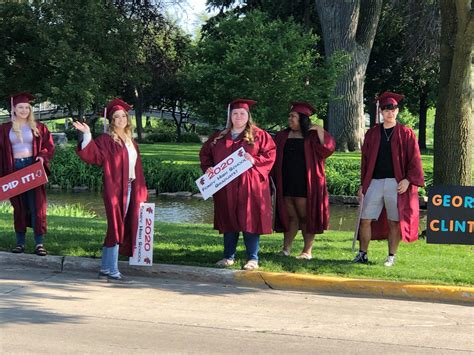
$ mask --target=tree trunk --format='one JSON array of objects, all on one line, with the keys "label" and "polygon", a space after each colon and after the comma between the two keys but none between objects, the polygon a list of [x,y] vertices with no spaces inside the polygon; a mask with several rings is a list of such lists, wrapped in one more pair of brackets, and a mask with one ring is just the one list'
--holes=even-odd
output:
[{"label": "tree trunk", "polygon": [[327,61],[331,55],[338,51],[343,51],[351,55],[350,61],[346,66],[345,72],[338,80],[333,94],[336,99],[329,101],[328,124],[329,132],[333,134],[336,139],[338,150],[349,151],[360,149],[362,143],[364,123],[364,104],[363,98],[365,74],[377,28],[382,6],[382,0],[358,0],[354,1],[336,0],[316,0],[316,6],[321,24]]},{"label": "tree trunk", "polygon": [[427,100],[428,96],[425,87],[421,87],[419,94],[419,124],[418,143],[420,150],[426,149],[426,133],[427,115],[428,107]]},{"label": "tree trunk", "polygon": [[376,115],[380,113],[377,112],[376,114],[376,110],[377,108],[375,103],[369,103],[369,110],[370,124],[369,122],[370,127],[373,127],[376,123]]},{"label": "tree trunk", "polygon": [[177,142],[180,142],[181,138],[182,128],[181,130],[182,121],[182,117],[179,118],[179,120],[176,116],[176,107],[173,107],[172,111],[171,113],[175,123],[176,129]]},{"label": "tree trunk", "polygon": [[134,108],[135,110],[135,115],[137,134],[137,138],[138,142],[142,142],[143,127],[142,122],[143,102],[143,98],[141,90],[138,88],[136,88],[135,93],[135,103],[136,103]]},{"label": "tree trunk", "polygon": [[473,48],[474,32],[474,22],[470,0],[440,0],[441,13],[440,82],[435,124],[434,147],[434,184],[461,185],[468,186],[472,184],[472,129],[472,100],[471,77],[472,73],[471,60]]}]

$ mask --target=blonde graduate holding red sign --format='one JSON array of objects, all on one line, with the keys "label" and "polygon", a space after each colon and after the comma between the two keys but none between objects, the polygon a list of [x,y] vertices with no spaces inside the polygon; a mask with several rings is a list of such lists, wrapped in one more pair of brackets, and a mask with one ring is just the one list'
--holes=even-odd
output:
[{"label": "blonde graduate holding red sign", "polygon": [[132,256],[138,224],[139,205],[147,200],[147,191],[138,146],[132,137],[132,127],[128,112],[132,107],[120,99],[115,99],[109,102],[104,115],[110,122],[108,131],[93,140],[88,124],[77,122],[73,123],[75,128],[84,134],[82,142],[78,144],[77,153],[81,159],[87,163],[103,167],[103,198],[105,206],[108,226],[103,246],[101,268],[99,272],[99,278],[106,278],[110,281],[126,281],[118,269],[118,255]]},{"label": "blonde graduate holding red sign", "polygon": [[214,205],[214,228],[224,235],[224,258],[217,262],[218,266],[226,267],[235,264],[235,254],[240,232],[242,231],[248,260],[244,266],[244,270],[253,270],[258,268],[258,255],[260,234],[268,234],[272,232],[272,209],[269,179],[269,175],[275,160],[276,152],[275,145],[270,135],[253,124],[250,112],[250,106],[256,103],[254,100],[238,99],[229,104],[229,115],[225,129],[212,135],[201,149],[200,154],[201,167],[202,171],[212,175],[211,168],[241,147],[246,151],[245,158],[252,163],[253,167],[248,170],[213,195]]},{"label": "blonde graduate holding red sign", "polygon": [[[39,161],[43,164],[45,171],[49,175],[49,163],[54,153],[54,145],[52,137],[48,129],[44,124],[35,121],[32,107],[29,102],[35,97],[27,92],[23,92],[10,96],[11,112],[12,121],[0,125],[0,176],[5,176]],[[43,237],[47,231],[46,212],[47,207],[45,186],[43,185],[10,199],[14,212],[14,227],[16,234],[16,247],[12,248],[12,253],[24,253],[27,227],[31,227],[34,231],[35,245],[35,255],[46,256],[47,252],[43,245]]]}]

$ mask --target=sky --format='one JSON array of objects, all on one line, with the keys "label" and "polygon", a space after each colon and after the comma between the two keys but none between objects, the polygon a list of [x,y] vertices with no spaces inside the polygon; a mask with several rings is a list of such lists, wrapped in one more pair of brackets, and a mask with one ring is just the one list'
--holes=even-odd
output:
[{"label": "sky", "polygon": [[169,10],[170,14],[187,33],[194,34],[196,29],[202,25],[202,23],[199,19],[199,15],[205,12],[206,6],[206,0],[183,0],[181,5],[175,6]]}]

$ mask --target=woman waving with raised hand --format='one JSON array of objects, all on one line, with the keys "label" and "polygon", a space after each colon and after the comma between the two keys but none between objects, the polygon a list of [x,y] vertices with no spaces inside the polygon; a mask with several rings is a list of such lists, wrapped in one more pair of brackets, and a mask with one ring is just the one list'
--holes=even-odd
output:
[{"label": "woman waving with raised hand", "polygon": [[140,154],[138,147],[132,136],[132,127],[128,112],[132,107],[120,99],[114,99],[108,103],[104,116],[109,120],[109,130],[92,141],[90,129],[86,123],[74,122],[74,127],[84,134],[82,142],[78,144],[77,153],[81,159],[87,163],[101,166],[103,170],[103,197],[107,218],[107,231],[104,241],[102,252],[102,260],[99,278],[106,278],[110,281],[127,281],[120,272],[118,266],[118,255],[132,256],[138,224],[139,205],[147,200],[147,193]]}]

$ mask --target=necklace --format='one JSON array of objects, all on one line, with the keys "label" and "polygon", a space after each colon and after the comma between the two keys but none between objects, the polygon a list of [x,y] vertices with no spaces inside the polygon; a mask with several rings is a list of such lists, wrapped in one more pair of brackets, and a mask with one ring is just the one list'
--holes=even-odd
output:
[{"label": "necklace", "polygon": [[392,130],[389,135],[387,135],[385,127],[383,130],[385,134],[387,142],[389,142],[392,135],[394,131],[393,128],[395,127],[392,127]]}]

